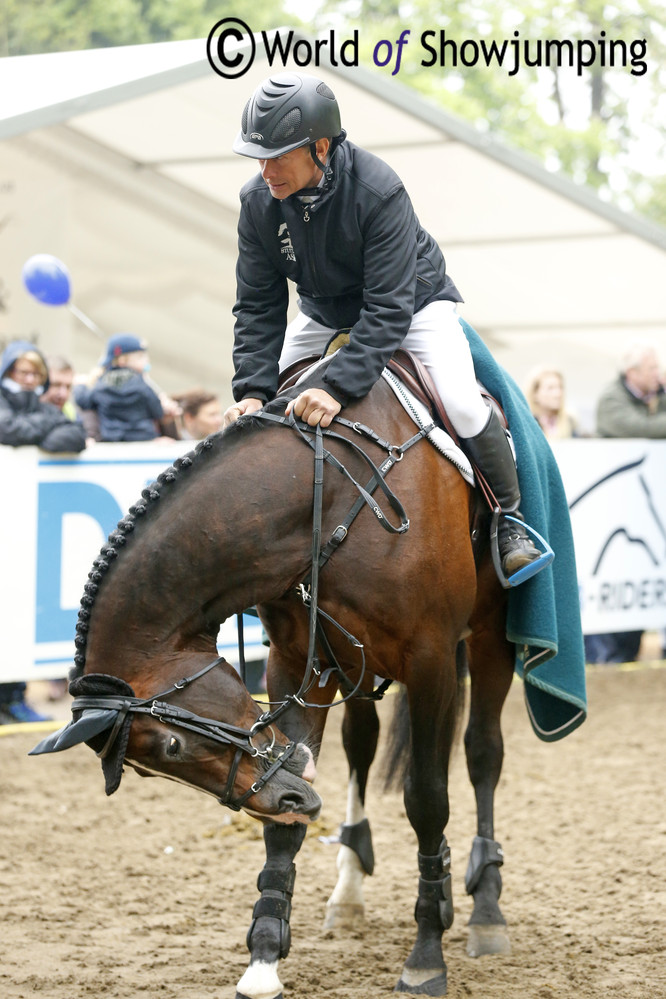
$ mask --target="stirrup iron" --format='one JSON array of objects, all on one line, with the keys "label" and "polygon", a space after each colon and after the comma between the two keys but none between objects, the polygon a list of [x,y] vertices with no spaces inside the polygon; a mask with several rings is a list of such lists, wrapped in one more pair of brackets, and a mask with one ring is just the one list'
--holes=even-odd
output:
[{"label": "stirrup iron", "polygon": [[[503,588],[509,589],[521,584],[534,576],[552,562],[554,558],[554,552],[548,543],[537,531],[522,520],[509,514],[504,514],[497,506],[492,515],[490,534],[490,544],[493,563],[497,576]],[[534,539],[539,543],[543,550],[539,558],[534,560],[508,577],[504,574],[499,549],[499,516],[518,524]]]}]

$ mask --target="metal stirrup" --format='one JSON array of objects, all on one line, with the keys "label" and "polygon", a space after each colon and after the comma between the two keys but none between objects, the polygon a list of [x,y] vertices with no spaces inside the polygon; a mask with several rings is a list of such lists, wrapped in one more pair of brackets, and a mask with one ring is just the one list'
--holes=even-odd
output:
[{"label": "metal stirrup", "polygon": [[[519,585],[534,576],[552,562],[554,558],[553,550],[546,540],[533,528],[520,519],[509,514],[503,514],[498,506],[493,511],[490,530],[490,544],[493,563],[498,578],[503,588],[508,589]],[[507,577],[503,571],[501,558],[499,550],[499,516],[518,524],[541,545],[543,550],[539,557]]]}]

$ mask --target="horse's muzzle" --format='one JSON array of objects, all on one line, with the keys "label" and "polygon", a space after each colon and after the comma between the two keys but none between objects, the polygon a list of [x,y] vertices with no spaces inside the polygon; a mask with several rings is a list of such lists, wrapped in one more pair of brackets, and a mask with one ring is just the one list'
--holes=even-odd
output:
[{"label": "horse's muzzle", "polygon": [[250,798],[244,808],[247,813],[265,822],[269,821],[281,823],[308,823],[316,819],[320,812],[322,803],[319,796],[312,786],[316,771],[313,755],[308,747],[301,743],[286,763],[271,779],[254,798]]}]

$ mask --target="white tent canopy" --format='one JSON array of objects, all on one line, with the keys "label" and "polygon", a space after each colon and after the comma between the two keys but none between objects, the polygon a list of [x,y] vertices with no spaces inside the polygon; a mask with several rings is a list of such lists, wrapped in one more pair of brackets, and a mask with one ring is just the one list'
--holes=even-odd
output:
[{"label": "white tent canopy", "polygon": [[[230,152],[243,106],[255,86],[271,71],[258,45],[254,66],[237,81],[222,80],[208,65],[204,40],[0,59],[0,256],[0,338],[38,335],[43,350],[68,353],[80,369],[93,365],[101,351],[101,341],[67,310],[38,305],[21,284],[21,266],[35,252],[53,253],[65,261],[72,275],[73,303],[107,334],[128,329],[149,339],[155,377],[169,391],[204,383],[229,402],[238,190],[257,165]],[[587,190],[549,172],[525,156],[509,151],[389,78],[358,68],[322,66],[306,70],[324,78],[336,92],[349,138],[387,160],[403,178],[422,223],[441,243],[450,273],[467,301],[461,311],[484,337],[499,360],[521,381],[534,364],[549,363],[564,371],[570,399],[589,422],[598,390],[616,371],[618,358],[628,340],[639,336],[666,345],[666,232],[611,207]]]}]

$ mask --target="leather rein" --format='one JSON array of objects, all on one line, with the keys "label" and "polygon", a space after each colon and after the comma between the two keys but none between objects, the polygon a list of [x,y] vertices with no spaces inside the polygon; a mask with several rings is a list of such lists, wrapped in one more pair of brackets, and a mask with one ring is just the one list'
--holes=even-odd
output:
[{"label": "leather rein", "polygon": [[[401,445],[392,444],[361,423],[335,416],[334,422],[371,441],[388,454],[379,467],[353,440],[328,428],[312,427],[296,419],[259,411],[246,419],[261,419],[292,428],[314,452],[314,489],[311,569],[297,590],[309,614],[309,641],[307,663],[299,690],[262,714],[249,730],[217,720],[200,716],[165,699],[171,694],[184,689],[225,660],[220,656],[197,672],[178,681],[164,691],[147,698],[117,694],[76,696],[71,703],[72,712],[102,710],[118,712],[104,745],[97,755],[101,758],[108,756],[128,716],[148,715],[167,725],[193,732],[225,746],[235,747],[236,751],[220,803],[239,811],[250,797],[260,791],[271,777],[282,768],[297,748],[293,741],[277,750],[273,723],[295,703],[303,707],[333,707],[309,702],[305,698],[317,681],[322,688],[333,673],[344,695],[337,703],[341,703],[356,695],[379,700],[392,681],[387,679],[372,693],[359,693],[366,671],[363,645],[317,605],[319,572],[344,540],[353,521],[364,506],[368,506],[384,530],[395,535],[408,531],[409,521],[402,505],[384,480],[387,473],[411,447],[429,434],[434,424],[425,427]],[[359,494],[344,520],[335,529],[326,543],[322,545],[322,512],[325,463],[329,463],[352,483]],[[361,653],[361,672],[357,683],[353,684],[338,662],[323,629],[322,618],[336,628]],[[338,441],[351,448],[372,470],[371,478],[363,487],[324,445],[324,438]],[[267,769],[239,798],[232,798],[235,780],[243,754],[266,759]],[[378,487],[382,491],[399,522],[398,526],[393,525],[372,495]],[[272,731],[271,745],[260,750],[252,740],[267,727]],[[317,651],[319,643],[330,666],[322,671]]]},{"label": "leather rein", "polygon": [[[388,454],[378,467],[355,441],[329,428],[323,429],[318,423],[314,428],[292,416],[281,416],[260,410],[247,419],[259,419],[292,428],[314,452],[313,528],[312,533],[311,568],[305,579],[298,585],[297,590],[309,614],[309,637],[307,661],[301,686],[296,694],[289,695],[272,710],[261,716],[269,724],[277,719],[295,702],[304,707],[328,708],[344,702],[354,696],[377,700],[381,699],[393,680],[386,679],[371,693],[360,692],[366,670],[365,652],[362,643],[319,607],[318,596],[319,572],[345,539],[353,522],[364,506],[368,506],[382,528],[391,534],[404,534],[409,528],[409,520],[401,503],[385,481],[385,476],[409,449],[430,433],[435,424],[424,427],[402,444],[396,445],[382,438],[373,430],[358,421],[351,421],[339,416],[334,417],[333,423],[351,430],[363,438],[372,442]],[[344,520],[335,528],[326,543],[322,545],[322,517],[324,464],[329,463],[349,480],[359,494]],[[338,662],[323,628],[322,618],[337,629],[360,653],[361,659],[359,680],[354,685]],[[324,438],[337,441],[352,449],[372,471],[371,478],[363,487],[346,468],[324,445]],[[333,674],[343,694],[340,700],[324,705],[306,701],[306,696],[318,679],[320,688],[325,686]],[[377,488],[381,490],[399,521],[398,527],[393,525],[372,495]],[[323,671],[317,652],[318,643],[330,665]]]}]

